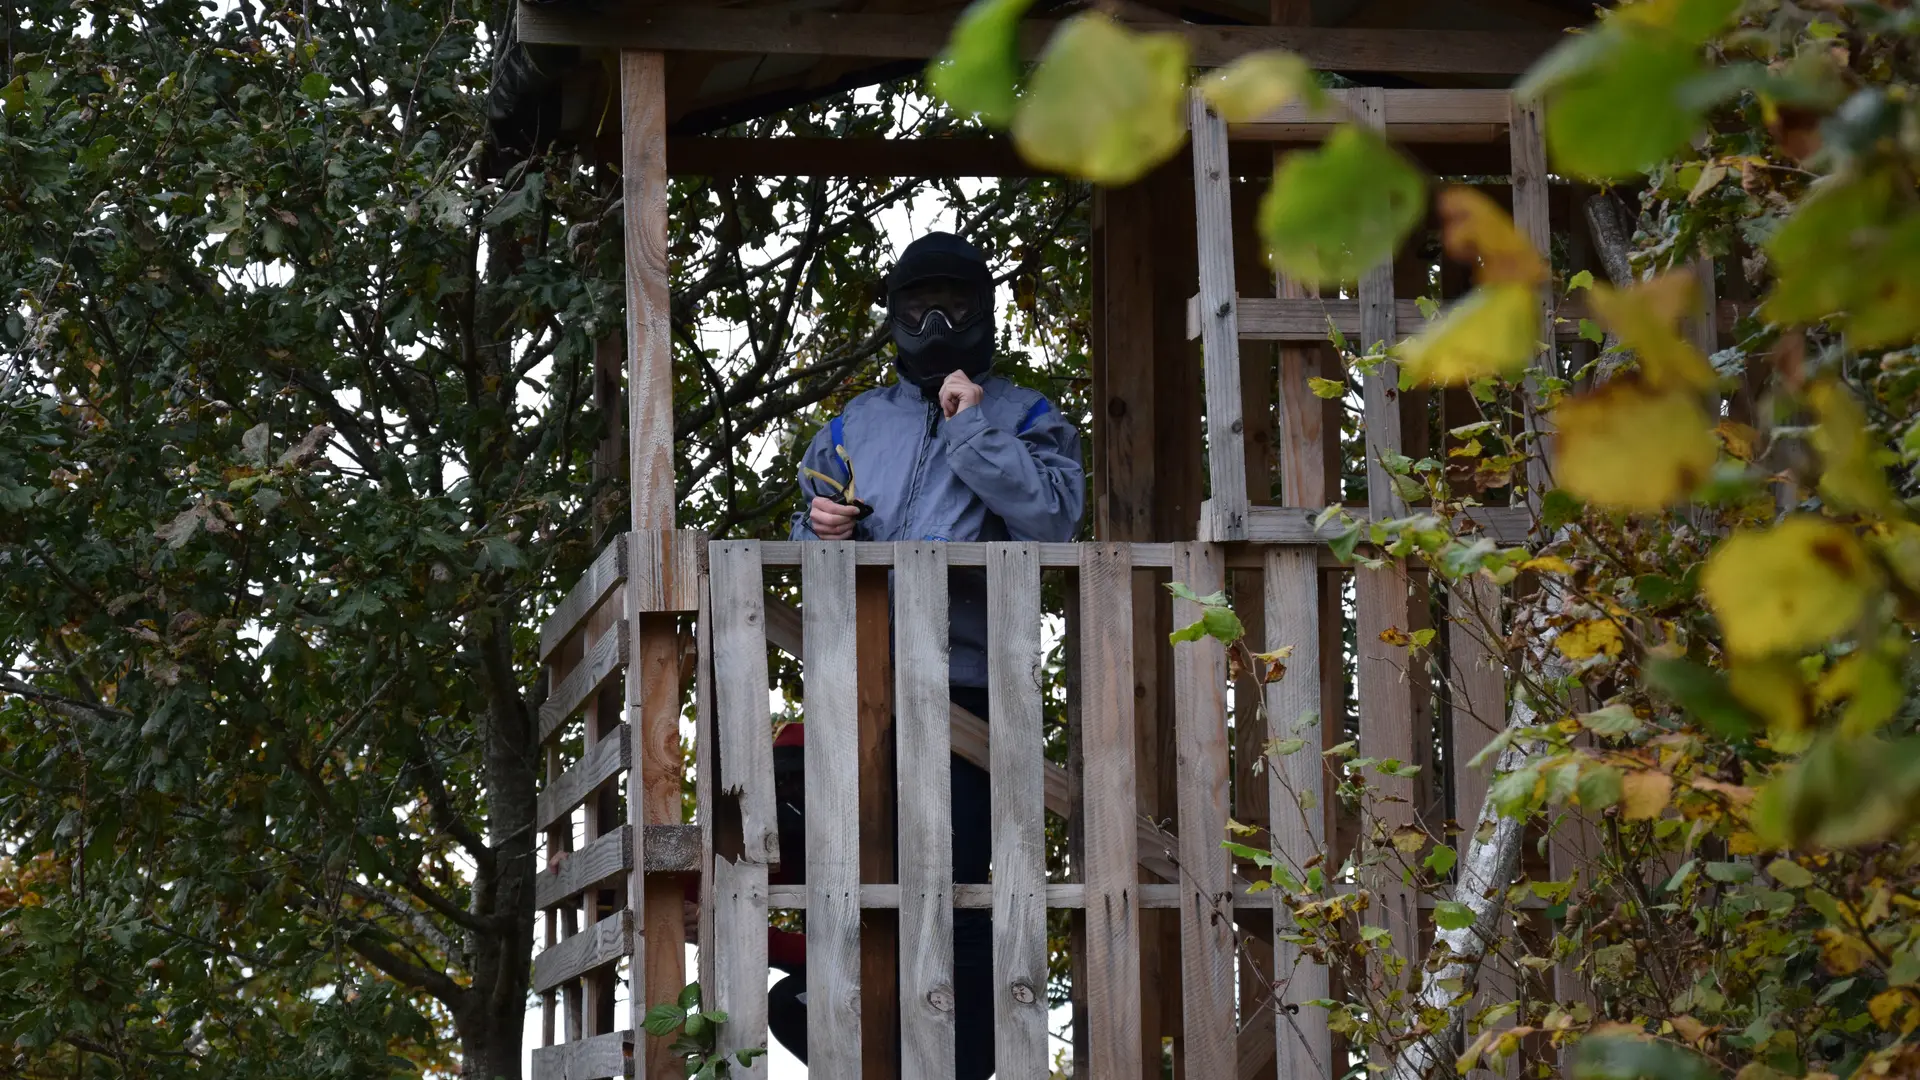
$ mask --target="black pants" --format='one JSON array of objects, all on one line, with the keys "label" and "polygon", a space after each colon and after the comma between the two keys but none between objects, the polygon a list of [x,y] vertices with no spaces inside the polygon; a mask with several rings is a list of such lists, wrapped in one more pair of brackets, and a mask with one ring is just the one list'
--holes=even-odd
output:
[{"label": "black pants", "polygon": [[[969,909],[954,912],[954,973],[957,1080],[985,1080],[993,1073],[994,1047],[992,1024],[992,928],[990,911]],[[987,771],[955,756],[950,763],[954,882],[959,883],[988,883],[991,858],[990,780]],[[804,884],[805,850],[805,804],[803,756],[799,747],[781,747],[775,753],[777,817],[781,844],[781,883]],[[773,1036],[802,1062],[807,1060],[806,1034],[805,971],[801,967],[776,984],[769,994],[769,1026]],[[981,718],[988,719],[988,694],[984,688],[954,686],[949,689],[952,700]]]}]

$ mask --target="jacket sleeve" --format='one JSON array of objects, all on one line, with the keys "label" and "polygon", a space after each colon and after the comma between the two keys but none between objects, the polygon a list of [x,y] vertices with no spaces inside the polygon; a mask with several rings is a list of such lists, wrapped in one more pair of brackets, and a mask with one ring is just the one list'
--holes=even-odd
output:
[{"label": "jacket sleeve", "polygon": [[962,411],[946,422],[943,429],[951,469],[1007,527],[1012,540],[1062,543],[1073,538],[1082,514],[1085,494],[1079,435],[1051,404],[1040,398],[1019,431],[1009,431],[990,422],[982,405]]},{"label": "jacket sleeve", "polygon": [[813,498],[817,496],[832,498],[836,493],[803,470],[809,468],[828,476],[844,480],[845,466],[834,453],[829,425],[822,425],[802,458],[798,481],[802,507],[793,515],[789,538],[794,541],[819,539],[811,527],[809,507]]}]

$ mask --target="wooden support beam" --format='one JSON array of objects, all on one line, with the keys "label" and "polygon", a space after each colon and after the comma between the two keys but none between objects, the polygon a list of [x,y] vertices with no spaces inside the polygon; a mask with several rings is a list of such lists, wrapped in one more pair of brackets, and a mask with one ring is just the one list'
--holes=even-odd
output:
[{"label": "wooden support beam", "polygon": [[[516,30],[520,41],[601,49],[931,59],[945,49],[954,24],[951,15],[841,13],[627,5],[612,9],[524,3],[518,7]],[[1189,40],[1191,64],[1201,67],[1220,67],[1247,53],[1278,48],[1301,54],[1314,68],[1337,71],[1506,75],[1522,74],[1559,41],[1562,35],[1529,31],[1397,30],[1155,23],[1141,28],[1181,33]],[[1024,59],[1038,58],[1057,22],[1037,19],[1022,23],[1018,45]]]},{"label": "wooden support beam", "polygon": [[[897,771],[889,571],[869,566],[855,571],[857,778],[836,770],[839,783],[854,782],[858,795],[857,864],[853,881],[879,883],[897,883]],[[855,917],[857,957],[852,971],[860,984],[855,1045],[864,1080],[897,1080],[901,1075],[898,1052],[900,1015],[898,990],[899,924],[895,911],[861,911]],[[855,553],[869,547],[891,550],[893,545],[852,545]],[[845,659],[829,660],[843,669]]]},{"label": "wooden support beam", "polygon": [[1045,826],[1042,791],[1044,758],[1040,581],[1037,547],[1027,544],[994,548],[987,570],[990,707],[998,734],[991,749],[993,940],[995,1065],[1002,1076],[1041,1076],[1049,1073],[1047,1018],[1047,943],[1045,897]]},{"label": "wooden support beam", "polygon": [[1203,98],[1195,92],[1189,96],[1193,178],[1196,203],[1199,291],[1208,431],[1207,450],[1212,495],[1202,510],[1200,528],[1203,539],[1228,541],[1245,539],[1248,502],[1240,378],[1239,346],[1234,303],[1235,293],[1231,199],[1224,121],[1208,109]]},{"label": "wooden support beam", "polygon": [[603,1080],[637,1076],[632,1030],[614,1033],[533,1049],[531,1059],[533,1075],[541,1080]]}]

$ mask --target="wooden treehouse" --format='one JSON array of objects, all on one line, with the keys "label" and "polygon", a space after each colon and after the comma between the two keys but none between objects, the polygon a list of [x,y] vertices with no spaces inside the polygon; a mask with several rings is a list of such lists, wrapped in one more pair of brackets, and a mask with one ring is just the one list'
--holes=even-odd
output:
[{"label": "wooden treehouse", "polygon": [[[1420,565],[1351,568],[1332,559],[1312,520],[1343,493],[1339,403],[1309,393],[1308,379],[1343,377],[1327,342],[1329,323],[1362,347],[1411,334],[1425,319],[1415,298],[1464,294],[1469,269],[1443,261],[1431,225],[1343,297],[1313,297],[1265,268],[1252,215],[1276,156],[1316,143],[1335,119],[1292,108],[1231,130],[1196,106],[1189,151],[1130,187],[1096,192],[1093,213],[1089,544],[782,543],[731,540],[675,529],[667,204],[671,175],[997,176],[1031,173],[1003,140],[739,139],[704,134],[743,118],[916,70],[943,47],[960,3],[519,3],[516,32],[547,101],[544,135],[601,145],[623,175],[627,287],[625,436],[633,491],[631,529],[609,545],[541,632],[550,690],[538,724],[549,767],[538,807],[547,849],[536,887],[543,933],[532,979],[546,1006],[534,1080],[681,1075],[664,1039],[636,1035],[647,1004],[673,1000],[692,976],[727,1014],[722,1048],[766,1046],[769,912],[805,912],[812,1075],[842,1079],[953,1076],[953,911],[991,908],[997,1076],[1048,1076],[1048,912],[1070,912],[1072,1075],[1100,1080],[1160,1076],[1169,1043],[1176,1076],[1330,1078],[1352,1067],[1327,1030],[1328,974],[1274,939],[1275,903],[1221,847],[1229,818],[1269,828],[1264,840],[1296,860],[1379,827],[1473,817],[1488,777],[1466,764],[1505,722],[1502,664],[1481,636],[1454,632],[1445,604],[1499,604],[1484,580],[1436,604]],[[1199,0],[1185,5],[1118,4],[1124,18],[1188,34],[1199,66],[1280,45],[1355,84],[1335,94],[1346,111],[1385,131],[1436,174],[1481,182],[1564,274],[1596,263],[1574,188],[1547,180],[1538,115],[1504,88],[1591,9],[1569,0]],[[1406,513],[1378,463],[1387,450],[1421,457],[1479,411],[1463,392],[1396,392],[1391,367],[1363,383],[1367,499],[1352,512],[1382,520]],[[1327,794],[1319,755],[1298,753],[1263,771],[1252,694],[1278,719],[1317,713],[1326,746],[1357,738],[1363,756],[1422,764],[1378,822],[1362,822]],[[778,849],[768,692],[770,648],[803,659],[807,789],[806,886],[769,885]],[[991,726],[949,702],[945,684],[948,570],[983,567],[990,601]],[[1230,590],[1254,641],[1294,647],[1285,680],[1234,684],[1217,643],[1169,646],[1167,632],[1196,615],[1161,586]],[[992,884],[954,884],[946,825],[949,752],[991,770]],[[1044,758],[1039,667],[1045,614],[1064,620],[1069,762]],[[1378,880],[1370,912],[1406,951],[1421,942],[1421,905],[1398,880]],[[681,733],[684,656],[695,655],[697,823],[683,824]],[[1381,631],[1435,628],[1447,679],[1413,668]],[[1543,288],[1540,325],[1565,364],[1592,354]],[[1517,503],[1474,512],[1501,544],[1525,543],[1533,518]],[[698,973],[684,971],[683,892],[698,878]],[[1047,866],[1044,815],[1066,820],[1071,857]],[[1041,3],[1026,23],[1030,54],[1066,7]],[[800,585],[797,608],[767,594],[773,575]],[[616,1016],[615,984],[623,964],[632,979],[631,1008]],[[1042,612],[1044,578],[1057,579],[1065,608]],[[1298,813],[1281,785],[1312,795],[1313,813]],[[602,401],[619,408],[616,371]]]}]

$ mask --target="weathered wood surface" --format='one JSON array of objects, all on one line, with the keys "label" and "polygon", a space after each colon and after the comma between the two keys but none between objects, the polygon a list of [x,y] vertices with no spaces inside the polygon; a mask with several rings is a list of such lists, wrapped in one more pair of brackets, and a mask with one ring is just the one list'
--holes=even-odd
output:
[{"label": "weathered wood surface", "polygon": [[[797,567],[805,546],[814,542],[766,541],[761,544],[762,563],[767,567]],[[1173,547],[1172,543],[1138,542],[1129,545],[1135,568],[1166,568],[1172,565]],[[1324,538],[1311,529],[1311,512],[1278,516],[1276,520],[1297,521],[1304,524],[1286,527],[1289,531],[1272,534],[1270,542],[1299,543],[1314,546],[1324,545]],[[1042,543],[1037,545],[1042,568],[1071,569],[1079,565],[1079,545],[1075,543]],[[949,565],[953,567],[985,567],[988,546],[982,542],[956,542],[947,544]],[[863,567],[892,566],[891,545],[886,543],[858,543],[854,557],[857,565]],[[1226,565],[1230,568],[1259,568],[1264,558],[1257,549],[1235,545],[1226,550]],[[1337,568],[1343,566],[1330,553],[1324,553],[1323,566]],[[1262,506],[1261,511],[1275,509]]]},{"label": "weathered wood surface", "polygon": [[[1315,537],[1320,545],[1340,535],[1345,528],[1337,519],[1322,527],[1314,524],[1319,512],[1303,508],[1255,506],[1249,510],[1248,540],[1266,543],[1301,544],[1306,537]],[[1524,544],[1530,536],[1534,518],[1525,507],[1482,506],[1467,508],[1463,515],[1489,537],[1504,545]],[[1354,517],[1361,520],[1368,517],[1365,511],[1355,508]],[[1229,558],[1228,565],[1235,565],[1235,560]],[[1308,552],[1317,558],[1319,552]]]},{"label": "weathered wood surface", "polygon": [[[1357,569],[1355,585],[1357,631],[1356,638],[1360,756],[1409,765],[1416,760],[1416,731],[1407,664],[1419,662],[1410,649],[1381,640],[1381,633],[1407,627],[1410,584],[1404,562],[1390,562],[1380,569]],[[1393,848],[1387,847],[1388,861],[1365,874],[1376,898],[1367,918],[1391,931],[1395,950],[1409,956],[1417,943],[1413,890],[1402,882],[1402,871]],[[1375,797],[1369,817],[1363,824],[1366,844],[1415,823],[1413,779],[1391,776],[1371,768],[1366,776]]]},{"label": "weathered wood surface", "polygon": [[[714,921],[717,938],[714,987],[707,1006],[727,1013],[728,1019],[718,1030],[718,1047],[728,1055],[744,1049],[768,1047],[768,889],[766,864],[748,859],[734,860],[717,854],[713,860]],[[736,1075],[765,1080],[768,1065],[763,1055],[745,1069],[736,1068]]]},{"label": "weathered wood surface", "polygon": [[1044,756],[1040,592],[1038,549],[1032,544],[995,544],[990,550],[987,570],[990,701],[997,736],[991,746],[994,937],[993,941],[995,1062],[1001,1076],[1040,1076],[1048,1074],[1045,826],[1042,789]]},{"label": "weathered wood surface", "polygon": [[[665,157],[667,116],[664,54],[627,47],[620,55],[621,170],[626,294],[631,522],[633,530],[671,530],[675,525],[673,392],[668,251],[668,178]],[[603,35],[596,44],[605,48],[612,43]],[[521,14],[523,20],[535,5],[526,5]]]},{"label": "weathered wood surface", "polygon": [[[1179,884],[1150,883],[1137,885],[1136,906],[1144,910],[1178,910],[1183,902],[1183,886]],[[1043,886],[1041,892],[1047,909],[1080,910],[1087,907],[1087,886],[1082,883],[1051,883]],[[859,906],[867,910],[897,910],[900,905],[900,886],[896,884],[862,884],[857,895]],[[954,884],[953,889],[953,906],[958,909],[985,909],[995,905],[993,884]],[[769,889],[769,904],[772,909],[806,911],[810,907],[807,886],[775,885]],[[1236,882],[1230,904],[1236,911],[1264,913],[1271,908],[1274,899],[1269,892],[1250,892],[1245,884]]]},{"label": "weathered wood surface", "polygon": [[[688,7],[573,8],[569,6],[525,4],[519,8],[517,32],[523,42],[607,48],[915,59],[931,59],[945,48],[953,27],[951,14],[852,14]],[[1533,31],[1425,30],[1208,25],[1154,22],[1149,28],[1182,33],[1188,40],[1194,66],[1219,67],[1242,55],[1266,49],[1283,49],[1301,54],[1314,68],[1360,72],[1514,75],[1523,73],[1560,39],[1558,35]],[[1022,23],[1017,41],[1023,59],[1037,59],[1056,22],[1034,18]]]},{"label": "weathered wood surface", "polygon": [[632,1048],[633,1031],[622,1031],[557,1045],[536,1048],[531,1051],[532,1073],[536,1080],[606,1080],[635,1076]]},{"label": "weathered wood surface", "polygon": [[[1514,222],[1519,231],[1544,258],[1551,250],[1547,175],[1543,130],[1544,110],[1539,102],[1516,102],[1510,138]],[[1551,485],[1551,437],[1540,438],[1528,462],[1528,505],[1537,509],[1541,498]],[[1552,424],[1537,403],[1543,392],[1534,379],[1529,378],[1529,392],[1524,396],[1523,409],[1529,431],[1548,432]],[[1551,283],[1544,283],[1536,290],[1539,304],[1542,342],[1553,343],[1554,301]],[[1551,350],[1543,360],[1546,372],[1559,375],[1558,361]]]},{"label": "weathered wood surface", "polygon": [[629,564],[634,610],[644,612],[692,612],[698,608],[698,589],[708,550],[707,533],[697,530],[658,531],[642,529],[629,534],[628,539],[632,549]]},{"label": "weathered wood surface", "polygon": [[[890,575],[886,568],[868,566],[855,570],[856,649],[858,670],[859,805],[864,808],[859,825],[859,874],[861,882],[897,883],[896,761]],[[861,914],[860,991],[862,1059],[865,1080],[897,1080],[901,1076],[899,1056],[899,922],[897,910],[863,910]]]},{"label": "weathered wood surface", "polygon": [[[1235,945],[1231,907],[1231,865],[1220,841],[1227,836],[1229,766],[1226,695],[1227,663],[1223,644],[1209,635],[1174,645],[1177,794],[1182,892],[1181,959],[1186,1067],[1194,1076],[1231,1076],[1235,1069]],[[1209,544],[1183,545],[1186,566],[1174,568],[1174,577],[1202,596],[1224,589],[1225,575],[1218,549]],[[1173,626],[1185,626],[1201,618],[1201,608],[1188,600],[1174,600]]]},{"label": "weathered wood surface", "polygon": [[1245,450],[1241,440],[1246,425],[1241,413],[1240,361],[1235,302],[1235,269],[1233,259],[1233,224],[1225,122],[1208,108],[1198,92],[1188,94],[1196,212],[1206,417],[1208,421],[1208,459],[1211,493],[1201,527],[1214,540],[1236,540],[1245,538],[1247,507]]},{"label": "weathered wood surface", "polygon": [[532,990],[537,994],[629,955],[632,943],[631,914],[627,909],[620,909],[586,929],[537,954],[533,961]]},{"label": "weathered wood surface", "polygon": [[[1234,300],[1238,321],[1238,337],[1243,341],[1275,341],[1299,344],[1326,344],[1334,330],[1351,339],[1361,336],[1360,301],[1353,299],[1304,297],[1269,298],[1242,294]],[[1430,321],[1420,309],[1416,299],[1396,299],[1393,304],[1393,340],[1397,341],[1422,331]],[[1559,304],[1551,329],[1554,339],[1564,343],[1578,340],[1580,319],[1591,315],[1584,303],[1576,299]],[[1737,319],[1751,308],[1749,303],[1725,299],[1713,305],[1716,326],[1723,332],[1731,329]],[[1188,300],[1187,337],[1200,338],[1204,306],[1197,293]]]},{"label": "weathered wood surface", "polygon": [[779,852],[774,792],[768,664],[763,601],[765,587],[757,540],[715,542],[711,545],[709,589],[712,609],[718,613],[713,640],[721,768],[720,796],[738,798],[745,859],[768,866],[778,864]]},{"label": "weathered wood surface", "polygon": [[809,1068],[823,1076],[857,1078],[862,1075],[860,988],[860,798],[854,550],[854,543],[806,543],[802,568],[805,637],[804,704],[807,727],[805,782],[807,794],[807,971]]},{"label": "weathered wood surface", "polygon": [[610,831],[577,850],[562,857],[554,869],[542,871],[536,875],[534,905],[538,909],[545,909],[576,898],[584,891],[604,883],[631,869],[633,853],[631,825],[622,825],[618,830]]},{"label": "weathered wood surface", "polygon": [[712,647],[712,613],[709,594],[703,588],[696,617],[695,737],[694,741],[697,820],[695,839],[697,845],[695,870],[699,875],[699,912],[696,936],[697,979],[703,987],[716,985],[715,936],[715,900],[713,876],[706,868],[704,854],[714,850],[716,784],[714,774],[719,764],[714,749],[718,741],[714,703]]},{"label": "weathered wood surface", "polygon": [[952,835],[948,724],[948,589],[944,543],[901,543],[896,545],[894,642],[898,799],[900,910],[900,1013],[902,1076],[950,1080],[955,1068]]},{"label": "weathered wood surface", "polygon": [[1085,737],[1085,823],[1090,1046],[1094,1077],[1130,1078],[1141,1074],[1140,925],[1134,758],[1132,604],[1132,570],[1126,545],[1095,544],[1082,546],[1081,583]]},{"label": "weathered wood surface", "polygon": [[630,763],[630,730],[626,724],[617,724],[605,736],[587,748],[581,759],[543,788],[536,799],[536,827],[545,829],[565,820],[588,796]]},{"label": "weathered wood surface", "polygon": [[558,686],[553,687],[538,713],[538,739],[543,744],[560,730],[566,720],[585,705],[628,661],[631,644],[631,621],[622,618],[591,645],[582,659]]},{"label": "weathered wood surface", "polygon": [[541,662],[549,662],[552,655],[592,612],[625,581],[628,571],[628,551],[627,534],[620,534],[603,550],[562,600],[541,628],[539,655]]},{"label": "weathered wood surface", "polygon": [[[1492,763],[1475,766],[1470,763],[1506,725],[1505,662],[1498,652],[1501,588],[1483,576],[1475,575],[1452,583],[1449,602],[1451,624],[1447,629],[1449,643],[1452,780],[1455,805],[1453,817],[1464,825],[1472,821],[1483,801],[1491,779]],[[1471,829],[1466,829],[1455,840],[1462,858],[1473,839]]]},{"label": "weathered wood surface", "polygon": [[[1271,849],[1277,862],[1301,878],[1309,861],[1325,852],[1325,768],[1317,733],[1325,724],[1318,675],[1322,660],[1315,616],[1318,606],[1318,569],[1306,551],[1292,549],[1267,551],[1266,592],[1266,639],[1270,648],[1291,646],[1287,676],[1267,685],[1267,712],[1274,739],[1302,738],[1303,749],[1268,762]],[[1285,982],[1275,1014],[1277,1056],[1282,1077],[1329,1076],[1331,1067],[1331,1041],[1325,1009],[1303,1005],[1329,996],[1328,971],[1294,945],[1274,940],[1275,978]],[[1276,889],[1272,924],[1278,933],[1291,927],[1290,910]]]}]

